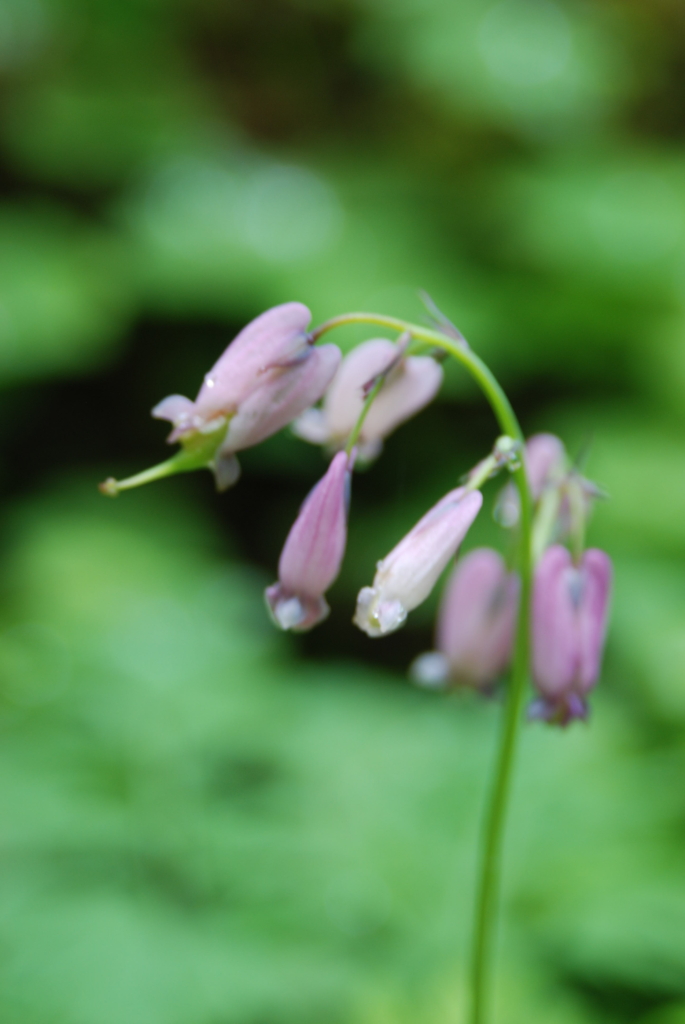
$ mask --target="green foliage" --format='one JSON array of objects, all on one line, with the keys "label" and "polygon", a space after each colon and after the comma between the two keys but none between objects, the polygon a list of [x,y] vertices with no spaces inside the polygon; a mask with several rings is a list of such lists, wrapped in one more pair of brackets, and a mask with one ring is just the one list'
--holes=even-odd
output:
[{"label": "green foliage", "polygon": [[[503,380],[527,430],[554,429],[579,453],[591,441],[587,471],[610,495],[597,509],[588,540],[609,550],[616,563],[616,590],[606,669],[589,726],[560,732],[532,726],[524,734],[508,843],[496,1022],[681,1024],[685,1019],[685,886],[682,778],[685,771],[685,472],[684,161],[681,69],[685,46],[678,4],[566,0],[58,0],[0,0],[0,375],[2,427],[0,546],[0,1003],[6,1024],[455,1024],[462,1009],[476,839],[498,717],[497,704],[419,693],[403,677],[407,662],[429,644],[437,593],[393,640],[368,642],[348,626],[356,592],[407,527],[491,447],[495,426],[462,371],[449,366],[441,402],[392,436],[378,465],[354,478],[349,551],[326,624],[296,647],[273,633],[260,602],[293,514],[324,465],[319,453],[284,433],[243,457],[238,488],[217,499],[208,479],[181,478],[107,504],[94,484],[163,460],[162,430],[147,423],[147,409],[172,390],[191,394],[234,330],[269,305],[295,298],[310,304],[316,320],[364,306],[418,320],[417,287],[426,288]],[[493,484],[468,545],[494,542]],[[335,338],[344,348],[366,335],[351,329]]]}]

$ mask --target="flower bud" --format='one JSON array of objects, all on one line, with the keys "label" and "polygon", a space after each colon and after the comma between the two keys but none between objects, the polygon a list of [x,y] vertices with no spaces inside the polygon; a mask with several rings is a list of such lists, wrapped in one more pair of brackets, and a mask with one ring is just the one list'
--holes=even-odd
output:
[{"label": "flower bud", "polygon": [[[492,549],[482,548],[471,551],[458,561],[449,579],[441,601],[436,632],[436,651],[419,657],[412,667],[412,674],[419,683],[433,686],[448,680],[485,689],[502,674],[510,662],[513,648],[520,585],[518,576],[508,572],[502,556]],[[442,656],[442,679],[439,672]]]},{"label": "flower bud", "polygon": [[482,505],[482,496],[479,491],[468,491],[463,487],[450,492],[437,503],[378,565],[372,587],[365,587],[359,592],[354,623],[371,637],[383,636],[399,628],[405,621],[408,613],[427,598],[440,575],[459,547]]},{"label": "flower bud", "polygon": [[587,549],[577,567],[566,548],[556,544],[546,550],[537,567],[535,575],[532,612],[532,663],[534,684],[541,698],[534,702],[529,712],[529,716],[565,725],[574,718],[583,718],[587,716],[586,696],[596,683],[599,674],[605,635],[612,574],[611,561],[605,553],[597,549]]},{"label": "flower bud", "polygon": [[[547,488],[559,483],[563,479],[566,468],[566,455],[563,441],[551,434],[541,433],[530,437],[526,442],[525,449],[526,473],[533,501],[537,502]],[[520,512],[520,500],[518,492],[514,484],[510,481],[503,489],[498,498],[495,510],[495,517],[501,526],[512,527],[517,524]]]},{"label": "flower bud", "polygon": [[229,423],[227,433],[216,457],[214,466],[218,489],[222,490],[236,481],[239,469],[234,453],[256,445],[288,424],[307,407],[320,399],[340,364],[341,354],[336,345],[325,345],[311,350],[306,358],[289,368],[280,370],[267,376],[263,383],[247,397]]},{"label": "flower bud", "polygon": [[546,487],[559,482],[566,472],[566,452],[562,441],[554,435],[546,433],[532,435],[526,442],[525,451],[527,477],[534,502],[539,499]]},{"label": "flower bud", "polygon": [[251,393],[266,382],[269,374],[277,374],[284,368],[295,364],[311,352],[306,329],[311,319],[311,312],[302,303],[290,302],[270,309],[251,322],[238,334],[206,376],[195,402],[176,395],[163,400],[152,411],[153,417],[171,420],[175,428],[169,439],[173,442],[190,431],[202,430],[218,419],[232,416]]},{"label": "flower bud", "polygon": [[339,572],[346,545],[350,479],[353,459],[341,451],[333,459],[327,472],[306,498],[286,540],[279,562],[279,581],[265,590],[265,596],[274,620],[280,628],[301,631],[309,630],[329,614],[329,607],[323,595],[335,580]]},{"label": "flower bud", "polygon": [[443,377],[443,370],[432,357],[403,357],[399,346],[386,339],[373,339],[358,346],[345,357],[325,397],[322,409],[309,409],[292,427],[300,437],[313,443],[339,447],[344,445],[359,417],[365,400],[364,388],[378,376],[388,371],[387,379],[369,409],[360,434],[360,455],[370,458],[379,453],[383,439],[432,400],[439,388]]}]

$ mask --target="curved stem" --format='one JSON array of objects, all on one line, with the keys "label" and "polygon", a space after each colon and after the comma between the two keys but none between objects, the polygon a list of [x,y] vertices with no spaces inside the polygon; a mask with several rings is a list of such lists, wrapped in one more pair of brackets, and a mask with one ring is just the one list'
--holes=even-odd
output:
[{"label": "curved stem", "polygon": [[[496,907],[499,893],[502,845],[519,729],[526,693],[529,671],[529,621],[532,584],[531,544],[532,524],[531,500],[524,462],[513,475],[520,495],[520,535],[518,565],[521,581],[521,592],[513,670],[507,694],[493,781],[485,816],[475,903],[475,915],[471,949],[469,1024],[485,1024],[488,1008],[487,999],[490,980]],[[482,389],[492,408],[502,432],[522,442],[522,431],[509,400],[489,368],[465,343],[457,341],[440,332],[384,315],[351,312],[328,321],[311,334],[314,341],[329,329],[351,323],[369,323],[403,332],[408,331],[415,338],[439,348],[451,355],[469,371]]]}]

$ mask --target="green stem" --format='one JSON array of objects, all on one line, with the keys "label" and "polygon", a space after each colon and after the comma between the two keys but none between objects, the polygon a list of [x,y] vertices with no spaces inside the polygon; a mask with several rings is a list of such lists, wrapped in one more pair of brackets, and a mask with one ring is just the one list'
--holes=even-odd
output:
[{"label": "green stem", "polygon": [[[471,949],[469,1024],[485,1024],[487,1017],[496,912],[500,886],[501,858],[507,807],[511,788],[512,774],[529,673],[529,621],[532,584],[531,544],[532,524],[531,499],[524,461],[513,475],[520,495],[520,533],[518,565],[521,581],[521,592],[513,670],[506,700],[493,781],[484,821],[475,904],[475,915]],[[520,425],[505,393],[485,363],[464,344],[450,338],[441,332],[382,315],[352,312],[329,320],[312,334],[315,340],[331,328],[354,323],[368,323],[403,332],[408,331],[415,338],[437,347],[451,355],[469,371],[483,391],[504,434],[523,442]]]},{"label": "green stem", "polygon": [[385,382],[385,375],[380,375],[373,385],[365,400],[361,412],[348,438],[345,448],[346,454],[349,456],[357,443],[359,439],[364,422],[372,404]]},{"label": "green stem", "polygon": [[228,422],[224,418],[215,429],[208,433],[195,432],[186,439],[181,439],[181,449],[169,459],[123,480],[109,478],[99,485],[100,492],[114,498],[122,491],[138,487],[148,483],[181,473],[188,472],[203,468],[211,468],[217,452],[226,434],[228,427]]}]

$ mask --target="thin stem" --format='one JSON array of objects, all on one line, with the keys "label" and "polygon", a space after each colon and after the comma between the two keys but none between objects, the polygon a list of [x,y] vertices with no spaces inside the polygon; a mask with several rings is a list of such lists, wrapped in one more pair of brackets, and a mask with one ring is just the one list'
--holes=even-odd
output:
[{"label": "thin stem", "polygon": [[493,781],[484,823],[471,954],[470,988],[471,992],[470,1024],[483,1024],[487,1020],[495,915],[500,887],[501,859],[504,831],[519,729],[526,695],[529,671],[529,620],[532,583],[531,546],[532,517],[530,497],[524,465],[514,474],[521,498],[519,571],[521,580],[520,604],[513,670],[508,690]]},{"label": "thin stem", "polygon": [[203,468],[212,468],[214,459],[227,431],[228,425],[224,418],[217,428],[208,433],[196,432],[185,439],[181,438],[181,449],[169,459],[123,480],[117,480],[110,477],[99,485],[100,492],[114,498],[122,491],[131,489],[167,477]]},{"label": "thin stem", "polygon": [[372,404],[385,382],[386,377],[383,373],[378,378],[373,385],[366,398],[358,418],[348,438],[345,450],[346,454],[349,456],[359,439],[364,422]]},{"label": "thin stem", "polygon": [[[495,917],[500,885],[501,854],[518,734],[526,693],[529,671],[529,622],[532,581],[531,547],[532,521],[531,499],[522,451],[522,464],[513,475],[520,497],[520,531],[518,565],[521,581],[521,592],[513,670],[507,695],[493,780],[484,822],[475,906],[475,915],[471,951],[470,988],[470,1024],[485,1024],[488,1010],[487,1000],[491,971]],[[415,338],[437,347],[450,354],[468,370],[482,389],[491,406],[503,433],[523,443],[523,436],[519,423],[506,395],[488,367],[466,344],[450,338],[440,332],[384,315],[361,313],[351,313],[329,320],[313,333],[313,341],[332,328],[353,323],[369,323],[403,332],[408,331]]]}]

